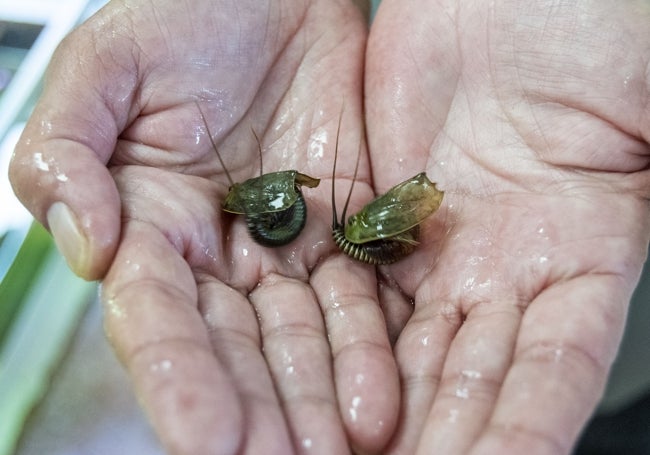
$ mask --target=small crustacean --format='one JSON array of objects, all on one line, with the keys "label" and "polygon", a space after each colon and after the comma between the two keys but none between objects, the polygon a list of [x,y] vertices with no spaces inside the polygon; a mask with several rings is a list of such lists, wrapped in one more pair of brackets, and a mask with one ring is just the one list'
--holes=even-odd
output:
[{"label": "small crustacean", "polygon": [[312,188],[317,187],[321,180],[292,170],[263,174],[261,164],[262,158],[261,145],[258,136],[252,131],[258,144],[260,156],[260,176],[240,183],[235,183],[227,170],[210,132],[205,116],[197,103],[198,108],[212,145],[230,183],[229,191],[222,205],[222,209],[227,212],[244,215],[249,233],[258,244],[268,247],[276,247],[288,244],[297,237],[305,226],[307,214],[307,208],[301,189],[302,185]]},{"label": "small crustacean", "polygon": [[444,192],[437,189],[434,183],[429,180],[424,172],[417,175],[393,187],[386,193],[370,202],[359,212],[348,219],[346,224],[346,212],[356,177],[359,163],[358,156],[353,179],[340,221],[337,218],[335,203],[334,183],[338,150],[338,138],[341,120],[339,118],[332,179],[332,204],[333,216],[332,223],[333,237],[336,244],[343,252],[359,261],[375,265],[389,264],[398,261],[413,252],[418,244],[419,232],[419,224],[438,209],[442,201]]}]

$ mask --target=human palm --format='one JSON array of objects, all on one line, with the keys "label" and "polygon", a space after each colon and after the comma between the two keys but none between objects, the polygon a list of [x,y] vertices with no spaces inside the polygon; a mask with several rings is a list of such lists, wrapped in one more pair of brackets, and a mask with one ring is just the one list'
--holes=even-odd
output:
[{"label": "human palm", "polygon": [[[385,444],[396,421],[398,404],[397,373],[375,294],[372,269],[337,256],[320,261],[332,252],[330,182],[338,122],[342,115],[338,175],[349,183],[361,142],[360,181],[369,182],[368,163],[362,139],[361,98],[362,63],[367,27],[360,12],[349,2],[169,2],[113,2],[67,39],[53,60],[44,93],[27,128],[12,164],[12,177],[17,193],[41,220],[46,220],[75,272],[87,278],[101,278],[107,334],[133,379],[135,388],[164,444],[174,453],[283,453],[313,447],[326,453],[345,453],[350,443],[363,450],[375,450]],[[259,175],[261,164],[255,134],[260,137],[264,172],[292,169],[324,179],[319,189],[304,189],[309,214],[306,228],[292,244],[276,249],[264,248],[251,241],[242,218],[223,213],[220,207],[230,184],[207,135],[209,129],[233,180],[240,181]],[[380,390],[389,393],[390,398],[377,403],[370,398]],[[371,195],[370,186],[358,184],[354,195]],[[32,166],[36,152],[47,169]],[[64,230],[81,233],[81,238],[68,239]],[[33,182],[39,180],[41,191],[33,195]],[[198,108],[205,112],[206,128]]]},{"label": "human palm", "polygon": [[378,192],[423,168],[446,192],[443,208],[426,226],[422,245],[411,258],[385,271],[388,286],[383,289],[382,304],[387,310],[402,382],[402,417],[389,453],[567,453],[599,398],[622,331],[627,305],[644,261],[650,229],[647,208],[650,123],[646,75],[649,10],[639,2],[626,5],[585,2],[551,8],[530,2],[415,2],[405,9],[401,2],[385,0],[377,13],[368,42],[366,73],[367,124],[372,175]]},{"label": "human palm", "polygon": [[[392,437],[388,451],[522,453],[522,446],[543,453],[566,452],[597,399],[620,336],[626,306],[647,247],[647,107],[643,63],[647,10],[585,4],[552,13],[515,2],[453,4],[382,2],[366,49],[363,19],[348,2],[203,2],[177,3],[114,2],[67,40],[53,61],[43,95],[17,149],[11,170],[15,191],[38,218],[47,222],[75,272],[87,278],[102,278],[107,332],[131,375],[159,436],[174,453],[323,451],[342,454],[350,444],[362,451],[378,451]],[[354,209],[372,196],[423,170],[447,192],[440,212],[423,222],[421,246],[401,263],[376,270],[338,254],[330,237],[330,177],[339,114],[342,118],[336,197],[341,208],[361,142],[361,167],[351,204]],[[195,102],[200,104],[229,172],[237,182],[259,175],[256,133],[261,137],[264,172],[292,169],[323,179],[319,188],[304,190],[309,212],[306,228],[294,243],[271,250],[251,242],[242,219],[219,210],[229,184],[212,148]],[[365,153],[361,101],[365,51],[365,124],[370,154]],[[394,342],[394,361],[387,336]]]}]

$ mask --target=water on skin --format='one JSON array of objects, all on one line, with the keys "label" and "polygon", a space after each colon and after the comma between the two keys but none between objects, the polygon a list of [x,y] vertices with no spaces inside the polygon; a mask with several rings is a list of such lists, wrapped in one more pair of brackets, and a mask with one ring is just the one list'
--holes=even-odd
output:
[{"label": "water on skin", "polygon": [[457,385],[455,393],[456,397],[464,399],[470,399],[471,383],[478,380],[482,377],[481,372],[474,370],[462,370],[459,376]]},{"label": "water on skin", "polygon": [[35,152],[33,156],[33,160],[35,167],[39,170],[43,172],[52,172],[55,179],[61,182],[67,182],[69,179],[67,175],[61,171],[53,157],[45,160],[41,152]]},{"label": "water on skin", "polygon": [[107,299],[105,305],[106,311],[112,315],[110,316],[120,319],[124,319],[127,315],[125,309],[121,306],[116,304],[115,299]]},{"label": "water on skin", "polygon": [[359,416],[358,415],[359,406],[361,405],[362,399],[360,396],[354,396],[351,401],[351,405],[348,410],[349,415],[351,420],[353,423],[357,422]]},{"label": "water on skin", "polygon": [[310,137],[309,150],[308,152],[310,160],[318,160],[323,158],[324,154],[324,145],[328,143],[328,137],[327,132],[323,129],[319,129]]},{"label": "water on skin", "polygon": [[153,373],[164,373],[168,372],[172,369],[173,365],[171,361],[167,359],[162,360],[151,364],[150,369]]}]

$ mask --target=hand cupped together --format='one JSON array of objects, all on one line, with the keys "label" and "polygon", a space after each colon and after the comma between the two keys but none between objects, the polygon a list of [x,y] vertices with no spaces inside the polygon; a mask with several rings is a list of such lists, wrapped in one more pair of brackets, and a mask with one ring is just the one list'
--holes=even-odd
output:
[{"label": "hand cupped together", "polygon": [[[332,255],[330,185],[334,146],[341,107],[345,105],[338,177],[350,181],[362,137],[361,90],[367,27],[358,9],[348,2],[129,2],[113,1],[61,43],[49,69],[43,94],[27,126],[12,163],[11,176],[16,192],[36,217],[48,226],[73,270],[87,279],[101,279],[107,334],[134,381],[135,388],[158,434],[171,453],[284,453],[315,448],[326,453],[345,453],[350,444],[364,451],[374,451],[385,445],[396,423],[399,395],[397,371],[376,299],[374,275],[369,268]],[[308,209],[308,224],[297,241],[274,250],[262,247],[251,241],[242,218],[226,214],[220,208],[230,184],[208,137],[197,102],[231,176],[237,183],[258,175],[261,167],[255,133],[261,142],[264,172],[293,169],[324,179],[319,189],[304,188]],[[358,194],[370,193],[367,155],[363,148]],[[387,397],[379,402],[373,399],[381,392]],[[36,157],[48,167],[34,165]]]},{"label": "hand cupped together", "polygon": [[[363,16],[349,1],[171,2],[113,1],[66,39],[52,61],[41,98],[18,145],[11,167],[12,184],[24,204],[50,229],[73,270],[87,279],[101,279],[107,333],[127,370],[159,436],[171,453],[371,453],[568,453],[599,396],[619,340],[629,296],[637,280],[648,243],[648,86],[645,75],[648,10],[641,5],[603,6],[598,4],[539,6],[533,2],[382,2],[369,36]],[[412,255],[395,265],[372,268],[338,253],[331,238],[331,172],[337,140],[339,153],[336,173],[337,207],[342,207],[361,152],[350,214],[377,194],[423,170],[447,192],[440,212],[423,223],[420,245]],[[281,248],[264,248],[250,239],[243,219],[220,210],[230,183],[213,149],[196,103],[200,106],[228,172],[236,183],[260,175],[259,135],[264,172],[294,169],[322,180],[319,187],[303,189],[308,211],[306,227],[295,241]]]},{"label": "hand cupped together", "polygon": [[[646,25],[650,12],[642,2],[610,5],[587,1],[578,4],[522,2],[411,2],[383,1],[372,26],[366,54],[366,119],[373,180],[379,193],[393,180],[422,169],[446,191],[444,208],[428,226],[435,231],[409,260],[390,269],[391,277],[414,302],[414,313],[398,320],[395,354],[402,381],[402,416],[389,453],[554,454],[570,452],[581,428],[599,400],[622,333],[627,306],[645,259],[650,231],[647,201],[650,188],[650,122],[647,72],[649,31]],[[378,158],[393,155],[399,164]]]}]

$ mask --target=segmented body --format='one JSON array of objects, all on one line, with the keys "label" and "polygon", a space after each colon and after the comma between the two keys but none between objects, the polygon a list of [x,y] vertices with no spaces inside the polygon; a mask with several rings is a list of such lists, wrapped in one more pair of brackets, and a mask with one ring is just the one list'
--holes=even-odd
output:
[{"label": "segmented body", "polygon": [[251,130],[257,142],[260,158],[260,176],[241,182],[234,182],[224,163],[210,132],[206,118],[197,101],[196,105],[204,124],[209,139],[230,184],[229,191],[222,205],[224,211],[245,216],[248,231],[253,240],[262,246],[271,247],[277,247],[286,245],[296,239],[306,224],[307,208],[301,189],[303,185],[312,188],[318,186],[320,180],[298,172],[294,170],[273,172],[265,175],[262,171],[262,151],[260,141],[254,130]]},{"label": "segmented body", "polygon": [[[348,240],[345,236],[343,225],[338,224],[332,231],[334,240],[339,249],[349,256],[359,261],[373,265],[384,265],[393,263],[407,256],[413,252],[418,244],[415,243],[409,243],[393,239],[380,239],[361,244],[354,243]],[[409,232],[416,242],[419,235],[419,225],[413,227]]]},{"label": "segmented body", "polygon": [[345,254],[359,261],[374,265],[391,264],[411,254],[417,247],[420,230],[419,226],[422,221],[438,209],[442,201],[444,192],[437,189],[435,183],[431,182],[423,171],[391,188],[384,194],[365,205],[361,211],[346,219],[346,213],[358,171],[361,148],[360,144],[353,178],[340,220],[337,215],[335,199],[335,188],[336,166],[338,155],[338,141],[341,125],[342,113],[338,125],[336,139],[334,161],[332,171],[332,232],[335,243]]},{"label": "segmented body", "polygon": [[306,224],[307,210],[305,201],[300,189],[296,185],[296,190],[298,197],[293,205],[286,209],[281,211],[261,213],[257,214],[253,213],[246,213],[245,215],[248,231],[253,240],[262,246],[271,247],[277,247],[285,245],[296,239]]}]

